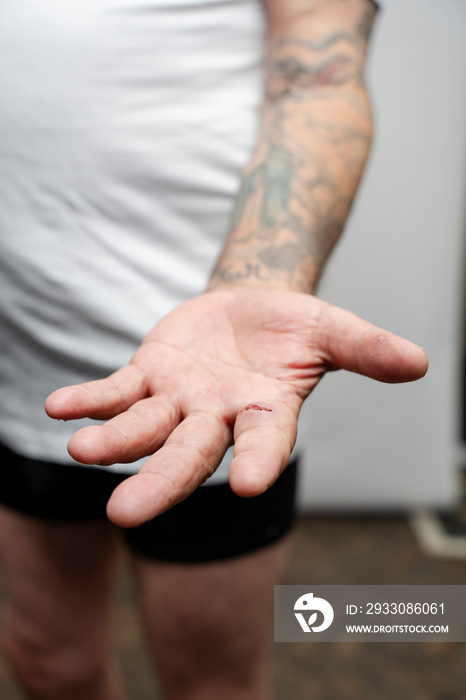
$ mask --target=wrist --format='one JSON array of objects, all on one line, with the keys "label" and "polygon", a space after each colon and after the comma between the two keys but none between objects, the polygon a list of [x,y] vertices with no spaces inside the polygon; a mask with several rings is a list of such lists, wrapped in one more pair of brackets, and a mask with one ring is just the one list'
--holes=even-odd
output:
[{"label": "wrist", "polygon": [[261,276],[257,271],[253,272],[246,270],[243,274],[233,270],[233,268],[227,267],[217,272],[214,272],[206,287],[206,291],[222,290],[231,291],[237,290],[264,291],[264,290],[293,292],[311,294],[315,292],[317,285],[317,279],[298,280],[298,281],[289,279],[284,276]]},{"label": "wrist", "polygon": [[243,243],[237,244],[232,236],[214,268],[207,289],[212,289],[221,287],[232,288],[237,287],[255,289],[268,289],[306,293],[312,293],[317,285],[320,267],[316,265],[309,251],[302,250],[299,257],[297,247],[290,244],[286,245],[277,245],[276,241],[270,241],[265,238],[256,243],[254,251],[249,250]]}]

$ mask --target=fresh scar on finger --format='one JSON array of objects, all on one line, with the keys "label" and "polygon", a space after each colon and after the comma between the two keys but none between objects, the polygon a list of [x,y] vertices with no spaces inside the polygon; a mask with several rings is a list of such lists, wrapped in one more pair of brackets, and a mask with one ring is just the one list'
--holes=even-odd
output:
[{"label": "fresh scar on finger", "polygon": [[272,412],[272,409],[262,405],[255,403],[251,403],[246,406],[239,411],[239,413],[242,413],[250,410]]}]

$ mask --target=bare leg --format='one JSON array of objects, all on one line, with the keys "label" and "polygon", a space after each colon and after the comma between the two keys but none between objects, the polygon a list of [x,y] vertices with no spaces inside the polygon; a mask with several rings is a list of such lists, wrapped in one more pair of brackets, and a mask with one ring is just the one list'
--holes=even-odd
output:
[{"label": "bare leg", "polygon": [[214,563],[187,565],[155,562],[141,557],[135,558],[135,566],[141,592],[142,612],[153,662],[167,700],[261,700],[270,700],[272,696],[271,683],[271,654],[273,611],[273,584],[279,583],[287,558],[289,544],[287,539],[252,554]]},{"label": "bare leg", "polygon": [[109,656],[109,624],[113,583],[118,556],[117,538],[114,528],[106,521],[94,521],[81,524],[46,521],[25,516],[5,508],[0,508],[0,550],[9,596],[4,622],[3,646],[27,698],[31,700],[122,700],[121,682]]}]

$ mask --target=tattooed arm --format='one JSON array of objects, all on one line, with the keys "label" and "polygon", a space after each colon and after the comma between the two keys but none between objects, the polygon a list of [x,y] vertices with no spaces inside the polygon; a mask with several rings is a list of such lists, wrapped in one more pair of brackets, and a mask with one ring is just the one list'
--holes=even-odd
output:
[{"label": "tattooed arm", "polygon": [[100,381],[58,390],[47,399],[46,409],[51,417],[67,419],[87,416],[107,420],[105,425],[82,428],[71,439],[68,450],[75,459],[88,464],[126,462],[149,456],[139,473],[120,484],[107,504],[110,520],[121,526],[138,526],[186,497],[216,469],[228,446],[234,440],[234,457],[229,470],[230,487],[239,495],[250,496],[260,493],[273,483],[288,462],[296,436],[298,414],[302,403],[328,369],[344,368],[386,382],[408,381],[422,377],[428,366],[423,350],[311,295],[295,292],[313,290],[323,265],[344,224],[367,157],[371,132],[370,112],[362,75],[367,36],[375,11],[369,0],[266,0],[270,28],[269,65],[262,133],[256,152],[244,174],[231,234],[214,273],[210,291],[176,308],[150,332],[127,367]]},{"label": "tattooed arm", "polygon": [[234,284],[309,292],[314,290],[323,266],[345,223],[368,156],[372,132],[371,111],[363,73],[368,40],[377,7],[371,0],[263,0],[268,20],[268,36],[266,81],[260,140],[251,161],[244,171],[229,237],[212,276],[210,288]]}]

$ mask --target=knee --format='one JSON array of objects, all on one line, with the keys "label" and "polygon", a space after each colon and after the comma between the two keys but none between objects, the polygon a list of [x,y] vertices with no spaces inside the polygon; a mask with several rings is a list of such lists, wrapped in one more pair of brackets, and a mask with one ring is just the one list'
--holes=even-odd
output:
[{"label": "knee", "polygon": [[23,633],[8,631],[3,636],[3,651],[19,683],[33,700],[62,700],[78,693],[79,697],[85,697],[87,688],[93,687],[97,684],[106,664],[106,659],[91,654],[85,645],[74,644],[68,640],[55,640],[39,639]]},{"label": "knee", "polygon": [[270,700],[272,697],[270,668],[259,664],[253,672],[246,672],[230,668],[211,670],[196,668],[178,670],[176,674],[173,669],[159,670],[158,677],[159,683],[167,700],[216,700],[221,697],[225,700]]},{"label": "knee", "polygon": [[170,639],[163,649],[154,650],[154,660],[160,684],[169,700],[208,700],[221,697],[225,700],[257,698],[270,698],[270,649],[267,640],[262,639],[252,645],[245,639],[229,637],[224,633],[218,634],[218,630],[203,630],[198,633]]}]

